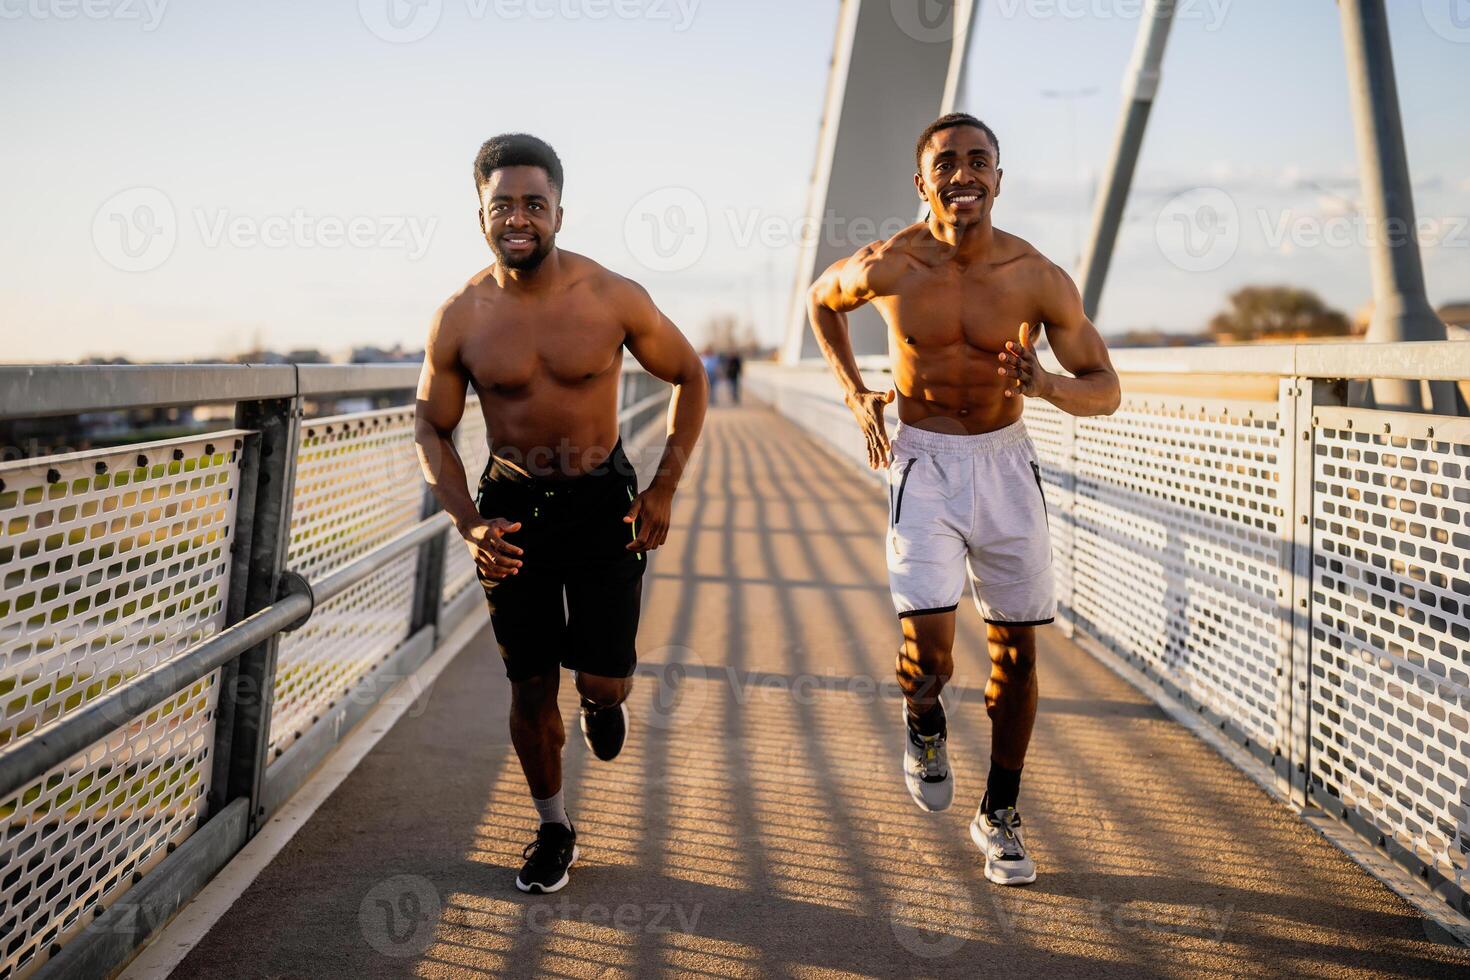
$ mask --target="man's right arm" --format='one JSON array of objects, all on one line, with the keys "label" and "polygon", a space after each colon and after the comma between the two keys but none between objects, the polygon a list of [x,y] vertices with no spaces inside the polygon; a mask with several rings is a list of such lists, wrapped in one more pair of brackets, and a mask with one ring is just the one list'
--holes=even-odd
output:
[{"label": "man's right arm", "polygon": [[876,295],[871,282],[871,275],[878,260],[877,247],[869,244],[849,258],[835,263],[813,284],[808,294],[808,313],[819,347],[842,387],[844,401],[857,417],[866,438],[869,465],[876,469],[887,465],[889,444],[883,418],[884,407],[896,397],[894,391],[874,392],[867,389],[857,365],[848,327],[847,313],[864,305]]},{"label": "man's right arm", "polygon": [[468,488],[468,478],[452,436],[463,415],[468,379],[459,358],[459,340],[452,323],[453,300],[438,312],[431,326],[416,399],[415,440],[422,469],[429,487],[461,536],[466,540],[481,576],[497,580],[517,573],[521,550],[504,540],[504,535],[519,530],[519,525],[501,519],[487,520],[480,515]]}]

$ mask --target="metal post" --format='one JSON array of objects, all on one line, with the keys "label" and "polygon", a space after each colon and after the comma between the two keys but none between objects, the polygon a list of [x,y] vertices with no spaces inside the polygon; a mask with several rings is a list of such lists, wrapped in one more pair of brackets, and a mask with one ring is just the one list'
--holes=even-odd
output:
[{"label": "metal post", "polygon": [[[302,415],[302,402],[298,396],[238,403],[236,410],[237,427],[258,430],[253,491],[242,495],[241,506],[249,511],[239,513],[237,526],[246,529],[236,540],[236,564],[228,613],[231,623],[259,611],[275,601],[289,546],[291,506]],[[237,797],[246,797],[250,804],[249,834],[253,834],[265,815],[259,808],[267,751],[277,651],[282,636],[278,633],[242,655],[227,686],[222,686],[210,807],[214,813]]]},{"label": "metal post", "polygon": [[[425,626],[433,626],[438,638],[439,614],[442,603],[446,541],[450,532],[446,531],[430,539],[419,548],[415,584],[414,606],[408,636],[412,636]],[[425,488],[420,517],[426,519],[439,512],[439,504],[432,492]]]},{"label": "metal post", "polygon": [[[1348,78],[1367,223],[1372,234],[1371,253],[1374,311],[1367,337],[1369,341],[1446,340],[1445,326],[1431,308],[1426,295],[1390,42],[1384,0],[1339,0]],[[1420,382],[1412,380],[1374,380],[1373,391],[1378,407],[1417,410],[1423,407]],[[1452,383],[1431,383],[1435,412],[1457,414],[1459,398]]]},{"label": "metal post", "polygon": [[1105,189],[1095,204],[1092,235],[1083,259],[1080,272],[1084,309],[1087,316],[1095,319],[1149,116],[1160,82],[1160,69],[1175,8],[1175,0],[1151,0],[1141,20],[1132,62],[1124,83],[1125,100],[1106,174]]},{"label": "metal post", "polygon": [[1299,804],[1306,804],[1305,789],[1308,778],[1308,712],[1310,701],[1311,584],[1313,527],[1312,520],[1313,423],[1311,413],[1314,391],[1312,380],[1289,376],[1280,380],[1278,388],[1278,490],[1282,516],[1278,598],[1279,613],[1277,654],[1276,751],[1281,761],[1276,768],[1277,786]]}]

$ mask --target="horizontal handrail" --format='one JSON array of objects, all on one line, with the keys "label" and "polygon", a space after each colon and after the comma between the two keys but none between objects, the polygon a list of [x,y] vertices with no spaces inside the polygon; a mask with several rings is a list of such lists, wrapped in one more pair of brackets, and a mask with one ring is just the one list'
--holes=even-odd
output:
[{"label": "horizontal handrail", "polygon": [[[176,658],[117,687],[113,691],[40,729],[0,756],[0,798],[7,797],[143,713],[277,633],[302,626],[316,606],[339,595],[450,527],[447,513],[434,514],[299,591],[288,591],[269,606],[191,647]],[[670,393],[661,390],[619,411],[619,422],[626,421]]]},{"label": "horizontal handrail", "polygon": [[447,514],[441,512],[431,516],[379,546],[372,549],[347,565],[328,574],[310,586],[318,604],[332,599],[424,542],[449,529],[450,522]]},{"label": "horizontal handrail", "polygon": [[[313,397],[415,389],[421,369],[420,364],[391,362],[360,364],[299,364],[0,365],[0,419],[16,419],[136,409],[237,402],[278,398]],[[623,369],[624,375],[645,373],[640,365],[630,364]]]},{"label": "horizontal handrail", "polygon": [[0,365],[0,418],[13,419],[131,409],[292,397],[296,392],[295,368],[289,365]]},{"label": "horizontal handrail", "polygon": [[98,699],[70,713],[29,736],[12,750],[0,755],[0,800],[7,797],[161,702],[275,634],[310,610],[310,601],[305,595],[294,595],[273,604],[210,637],[166,663],[136,677]]},{"label": "horizontal handrail", "polygon": [[[1186,374],[1261,375],[1331,379],[1396,379],[1470,381],[1470,340],[1384,343],[1340,342],[1286,344],[1253,344],[1158,348],[1122,348],[1109,351],[1116,370],[1126,373],[1178,375]],[[889,371],[888,358],[882,354],[858,357],[859,368],[881,372]],[[794,365],[781,365],[780,370],[829,371],[822,359],[811,358]],[[1042,356],[1052,367],[1058,366],[1053,355],[1044,349]],[[755,361],[751,366],[758,369],[770,367]]]},{"label": "horizontal handrail", "polygon": [[37,732],[0,757],[0,799],[7,796],[166,699],[279,632],[304,625],[316,605],[333,598],[449,527],[448,516],[439,512],[309,586],[309,591],[286,594],[265,608],[192,647],[174,659],[114,689],[105,696],[61,718]]}]

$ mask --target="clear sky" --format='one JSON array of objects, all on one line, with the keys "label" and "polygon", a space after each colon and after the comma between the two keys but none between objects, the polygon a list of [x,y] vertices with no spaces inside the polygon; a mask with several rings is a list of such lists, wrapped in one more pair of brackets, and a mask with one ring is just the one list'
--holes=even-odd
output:
[{"label": "clear sky", "polygon": [[[795,229],[804,209],[839,5],[834,0],[259,0],[0,0],[0,200],[6,228],[0,243],[0,361],[63,361],[94,353],[153,359],[231,354],[259,339],[273,348],[421,344],[431,311],[489,258],[476,223],[470,163],[481,140],[499,131],[527,129],[553,142],[567,163],[565,245],[638,279],[697,341],[710,317],[729,312],[755,323],[764,340],[778,340],[792,286]],[[1332,0],[1202,0],[1184,4],[1169,44],[1163,80],[1099,322],[1107,333],[1135,327],[1197,330],[1242,283],[1283,282],[1308,286],[1351,313],[1371,296],[1337,11]],[[1001,134],[1006,178],[995,219],[1072,269],[1090,216],[1089,193],[1110,145],[1137,23],[1138,0],[983,0],[964,103]],[[1470,23],[1461,0],[1389,0],[1395,57],[1432,302],[1470,297],[1470,134],[1463,103],[1470,86]],[[674,269],[639,242],[640,208],[670,196],[702,209],[708,245]],[[1222,213],[1235,233],[1190,252],[1177,236]],[[1094,90],[1069,102],[1042,92]]]}]

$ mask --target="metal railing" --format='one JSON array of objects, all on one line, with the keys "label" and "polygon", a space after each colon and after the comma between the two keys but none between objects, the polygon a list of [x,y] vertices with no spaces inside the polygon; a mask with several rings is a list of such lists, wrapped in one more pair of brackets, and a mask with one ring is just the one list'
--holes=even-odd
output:
[{"label": "metal railing", "polygon": [[[0,463],[0,704],[0,808],[7,822],[0,848],[0,976],[103,976],[117,968],[230,859],[391,687],[426,659],[443,636],[483,605],[472,562],[423,485],[412,440],[413,405],[313,419],[303,418],[306,405],[335,395],[412,391],[419,375],[416,365],[0,367],[0,419],[219,402],[235,402],[234,427],[196,436]],[[619,423],[630,436],[649,430],[669,398],[669,387],[636,369],[624,373]],[[472,396],[455,440],[472,477],[489,458],[483,419]]]},{"label": "metal railing", "polygon": [[[1060,627],[1086,647],[1121,656],[1248,748],[1296,803],[1330,811],[1424,881],[1462,914],[1470,914],[1470,473],[1470,419],[1352,407],[1348,396],[1374,378],[1470,381],[1470,342],[1402,344],[1320,344],[1124,351],[1114,354],[1125,387],[1122,407],[1109,418],[1076,418],[1028,398],[1024,418],[1038,450],[1051,514]],[[824,364],[794,366],[752,365],[748,387],[815,437],[866,468],[862,439]],[[871,387],[890,385],[882,358],[863,365]]]}]

